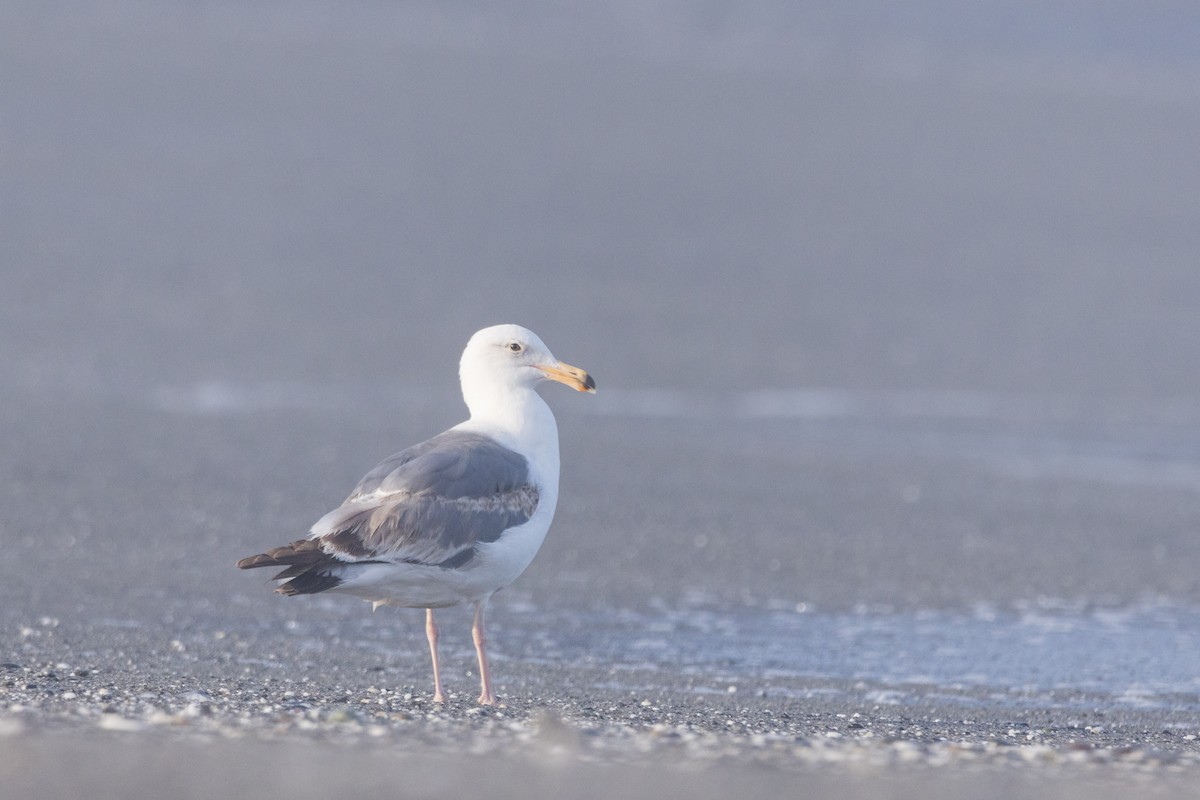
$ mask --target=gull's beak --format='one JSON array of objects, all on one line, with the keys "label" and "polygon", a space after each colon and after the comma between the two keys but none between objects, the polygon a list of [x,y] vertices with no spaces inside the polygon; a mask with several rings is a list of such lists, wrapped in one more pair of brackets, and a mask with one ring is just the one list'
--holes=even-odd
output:
[{"label": "gull's beak", "polygon": [[562,383],[581,392],[595,393],[596,389],[594,380],[586,371],[563,362],[559,362],[549,365],[536,365],[549,379]]}]

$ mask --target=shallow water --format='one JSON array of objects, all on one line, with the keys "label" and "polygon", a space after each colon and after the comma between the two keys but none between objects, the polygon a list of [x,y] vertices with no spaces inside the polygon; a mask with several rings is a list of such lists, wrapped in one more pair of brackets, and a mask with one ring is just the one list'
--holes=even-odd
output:
[{"label": "shallow water", "polygon": [[[1087,607],[1044,599],[1007,612],[982,606],[969,613],[941,611],[899,612],[872,608],[837,614],[801,606],[728,610],[702,602],[654,611],[545,609],[512,598],[495,606],[490,627],[497,673],[511,680],[522,674],[522,667],[559,669],[571,665],[600,670],[595,687],[639,694],[666,689],[701,695],[749,694],[756,697],[801,699],[814,697],[868,706],[918,706],[931,703],[999,711],[1045,709],[1086,712],[1103,709],[1175,712],[1200,712],[1200,610],[1162,601],[1147,601],[1131,607]],[[425,656],[416,613],[351,621],[343,637],[364,655],[371,653],[388,664],[421,669]],[[306,623],[293,624],[301,651],[314,656],[329,644]],[[444,643],[454,663],[470,668],[469,643],[443,621],[443,628],[454,631]]]},{"label": "shallow water", "polygon": [[[1065,396],[949,391],[858,391],[814,387],[722,393],[606,386],[601,394],[576,407],[557,401],[561,414],[619,419],[706,423],[712,426],[771,426],[809,444],[836,447],[841,452],[861,455],[972,460],[1025,479],[1060,477],[1200,490],[1200,402],[1185,396],[1155,399],[1085,398]],[[408,415],[427,413],[444,405],[437,392],[418,385],[362,386],[310,383],[243,383],[208,381],[184,386],[161,385],[144,392],[127,394],[121,400],[184,416],[233,416],[302,411],[330,414],[352,414],[365,407]]]},{"label": "shallow water", "polygon": [[[668,686],[683,684],[698,692],[750,692],[776,696],[845,691],[871,704],[905,705],[933,698],[969,705],[1020,708],[1092,709],[1103,706],[1169,710],[1200,710],[1200,610],[1151,601],[1131,608],[1079,608],[1044,602],[1014,613],[981,608],[969,614],[938,612],[903,613],[870,611],[837,614],[808,610],[664,610],[660,613],[577,614],[506,607],[502,612],[503,652],[512,661],[538,663],[608,663],[621,672],[648,671]],[[831,689],[823,680],[850,681],[850,690]]]}]

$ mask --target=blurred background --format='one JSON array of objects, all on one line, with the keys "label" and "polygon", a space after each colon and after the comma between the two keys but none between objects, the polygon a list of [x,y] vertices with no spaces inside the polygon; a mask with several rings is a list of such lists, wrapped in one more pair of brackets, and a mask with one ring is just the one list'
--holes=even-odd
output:
[{"label": "blurred background", "polygon": [[154,596],[264,591],[231,568],[237,557],[300,535],[378,459],[462,419],[455,364],[468,335],[487,324],[515,321],[535,329],[560,358],[590,369],[601,387],[596,398],[545,391],[561,422],[565,476],[559,523],[523,591],[605,597],[772,597],[830,605],[937,605],[1040,597],[1200,598],[1194,525],[1200,506],[1200,146],[1200,8],[1185,2],[792,2],[224,2],[5,3],[0,7],[0,362],[5,440],[5,593],[22,603],[75,604],[87,590],[109,596],[134,558]]}]

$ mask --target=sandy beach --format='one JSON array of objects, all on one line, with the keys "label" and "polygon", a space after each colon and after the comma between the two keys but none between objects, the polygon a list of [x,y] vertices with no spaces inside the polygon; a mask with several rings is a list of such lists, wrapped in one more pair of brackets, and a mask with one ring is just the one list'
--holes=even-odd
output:
[{"label": "sandy beach", "polygon": [[[1151,16],[1132,6],[1103,18],[1054,3],[1071,25],[1051,25],[1015,2],[1005,26],[983,11],[926,3],[896,16],[755,3],[740,16],[652,3],[657,16],[615,4],[592,6],[324,4],[125,3],[58,14],[24,1],[0,8],[0,146],[5,171],[0,266],[0,792],[4,797],[287,796],[726,797],[736,794],[825,797],[1188,797],[1200,783],[1200,335],[1195,143],[1200,133],[1194,11]],[[467,610],[441,616],[448,704],[434,708],[420,611],[381,609],[344,597],[281,598],[236,560],[304,534],[377,461],[462,420],[455,361],[471,331],[507,320],[534,328],[560,358],[590,370],[601,389],[593,398],[545,387],[563,442],[561,497],[553,528],[532,567],[493,600],[489,621],[499,708],[479,709]]]}]

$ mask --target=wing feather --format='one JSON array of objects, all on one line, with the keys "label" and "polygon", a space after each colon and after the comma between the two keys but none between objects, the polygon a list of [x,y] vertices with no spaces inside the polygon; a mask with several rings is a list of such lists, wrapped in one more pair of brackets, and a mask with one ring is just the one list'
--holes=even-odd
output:
[{"label": "wing feather", "polygon": [[496,541],[507,530],[530,520],[540,499],[525,457],[479,434],[449,431],[386,459],[365,475],[344,503],[313,524],[309,538],[239,561],[239,567],[284,566],[274,579],[291,579],[278,590],[284,593],[304,593],[332,588],[338,581],[335,567],[384,561],[458,568],[470,562],[478,543]]}]

